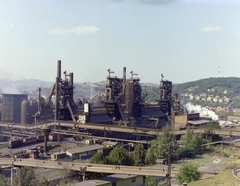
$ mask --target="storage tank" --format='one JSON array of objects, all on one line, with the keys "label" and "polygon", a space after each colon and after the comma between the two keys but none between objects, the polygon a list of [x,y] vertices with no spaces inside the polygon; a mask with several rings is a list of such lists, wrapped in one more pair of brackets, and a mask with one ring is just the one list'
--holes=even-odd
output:
[{"label": "storage tank", "polygon": [[1,121],[6,122],[11,122],[20,123],[21,121],[21,105],[23,100],[27,100],[28,95],[26,94],[2,94],[2,112]]},{"label": "storage tank", "polygon": [[21,106],[21,124],[30,124],[31,122],[30,106],[30,102],[27,100],[23,100]]}]

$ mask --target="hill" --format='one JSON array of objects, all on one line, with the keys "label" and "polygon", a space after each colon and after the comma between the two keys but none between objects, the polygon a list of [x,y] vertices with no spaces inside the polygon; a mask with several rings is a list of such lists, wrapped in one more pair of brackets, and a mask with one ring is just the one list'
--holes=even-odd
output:
[{"label": "hill", "polygon": [[207,106],[218,112],[239,112],[238,110],[240,107],[240,78],[234,77],[229,77],[225,78],[210,78],[179,84],[174,85],[173,90],[174,93],[179,93],[181,99],[183,103],[192,102],[190,103],[197,104],[203,106]]}]

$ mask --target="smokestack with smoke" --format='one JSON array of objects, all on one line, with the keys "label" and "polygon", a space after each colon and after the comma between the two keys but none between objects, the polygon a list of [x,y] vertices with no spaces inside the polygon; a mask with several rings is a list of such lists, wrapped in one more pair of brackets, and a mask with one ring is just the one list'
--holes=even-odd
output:
[{"label": "smokestack with smoke", "polygon": [[194,105],[190,103],[187,103],[185,106],[186,110],[187,108],[188,113],[199,113],[200,115],[200,117],[209,117],[213,119],[211,120],[218,120],[219,118],[219,116],[214,112],[210,110],[206,107],[202,107],[199,105]]}]

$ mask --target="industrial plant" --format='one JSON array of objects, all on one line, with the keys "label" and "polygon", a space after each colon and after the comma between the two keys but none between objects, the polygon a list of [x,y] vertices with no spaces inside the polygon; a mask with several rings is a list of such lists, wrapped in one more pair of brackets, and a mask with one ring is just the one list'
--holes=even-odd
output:
[{"label": "industrial plant", "polygon": [[[118,77],[114,76],[114,72],[110,69],[107,70],[107,74],[106,83],[103,91],[93,97],[99,96],[100,104],[92,104],[91,99],[81,98],[75,99],[74,73],[62,72],[60,59],[57,63],[57,74],[48,96],[42,96],[42,87],[38,88],[38,99],[29,98],[27,94],[2,94],[1,120],[0,124],[1,130],[2,141],[7,142],[7,146],[10,151],[5,150],[1,152],[2,160],[1,164],[7,164],[10,160],[12,166],[28,166],[58,169],[63,169],[65,164],[54,162],[65,158],[69,158],[73,161],[86,158],[95,154],[100,151],[106,156],[115,146],[120,144],[130,152],[136,144],[143,144],[148,146],[152,140],[163,133],[162,128],[166,126],[170,126],[172,132],[180,137],[185,131],[187,125],[193,126],[199,133],[206,133],[206,130],[201,129],[199,126],[209,123],[210,119],[200,118],[199,113],[189,113],[181,104],[178,94],[173,94],[172,89],[172,82],[164,79],[162,74],[157,92],[157,98],[152,104],[146,101],[146,95],[137,74],[131,71],[129,80],[126,78],[127,70],[123,66],[123,77]],[[85,164],[66,163],[70,170],[74,170],[81,171],[84,181],[86,172],[119,173],[119,174],[132,173],[127,167],[119,168],[114,168],[107,165],[104,168],[97,166],[91,168]],[[170,160],[168,160],[168,169],[164,168],[157,169],[132,167],[134,174],[148,176],[152,175],[165,177],[176,176],[177,171],[170,169]],[[239,135],[238,132],[222,131],[213,131],[218,134],[229,135]],[[69,143],[69,139],[74,145],[69,149],[63,145]],[[58,152],[50,153],[49,150],[58,148]],[[42,159],[44,163],[36,163],[35,161],[40,162]],[[41,160],[31,160],[28,158]],[[145,178],[141,178],[143,183]]]}]

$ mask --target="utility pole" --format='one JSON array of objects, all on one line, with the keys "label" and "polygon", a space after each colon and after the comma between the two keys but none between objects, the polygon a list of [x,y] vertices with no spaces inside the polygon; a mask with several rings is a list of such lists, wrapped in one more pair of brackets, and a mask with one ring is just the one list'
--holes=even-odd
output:
[{"label": "utility pole", "polygon": [[167,180],[166,186],[171,186],[171,148],[173,147],[169,146],[168,149],[168,162],[167,160],[168,164],[168,168],[166,176]]}]

